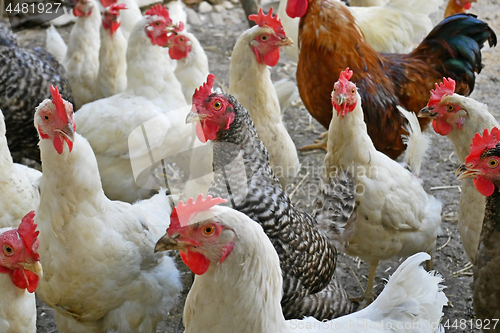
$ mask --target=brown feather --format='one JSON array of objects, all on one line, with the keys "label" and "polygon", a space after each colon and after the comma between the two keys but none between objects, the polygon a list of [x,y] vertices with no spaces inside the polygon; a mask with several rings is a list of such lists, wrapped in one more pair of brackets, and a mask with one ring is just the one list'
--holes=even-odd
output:
[{"label": "brown feather", "polygon": [[[351,13],[343,3],[330,0],[310,0],[306,14],[300,19],[299,30],[300,51],[297,72],[298,89],[304,104],[314,118],[328,129],[332,115],[331,91],[341,72],[348,67],[355,72],[351,81],[356,83],[362,99],[362,103],[369,134],[376,148],[392,158],[397,158],[405,149],[400,136],[405,133],[402,127],[404,120],[396,108],[399,103],[412,112],[417,112],[426,105],[430,90],[442,79],[443,65],[441,60],[443,52],[450,52],[445,47],[437,51],[424,44],[409,54],[386,54],[378,53],[366,42]],[[469,84],[457,80],[457,93],[466,95],[470,93]],[[424,130],[430,121],[426,118],[419,118],[420,124]]]}]

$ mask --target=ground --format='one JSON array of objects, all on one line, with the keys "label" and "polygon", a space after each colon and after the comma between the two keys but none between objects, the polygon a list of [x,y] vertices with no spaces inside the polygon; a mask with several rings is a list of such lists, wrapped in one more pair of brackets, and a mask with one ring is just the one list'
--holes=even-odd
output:
[{"label": "ground", "polygon": [[[431,133],[432,143],[422,167],[421,176],[425,189],[443,202],[443,235],[439,237],[434,258],[434,267],[443,277],[449,304],[444,309],[443,323],[450,326],[445,331],[456,332],[480,332],[470,328],[474,316],[471,290],[472,270],[461,271],[468,263],[461,244],[457,228],[457,215],[460,183],[453,174],[459,164],[451,143],[447,138]],[[228,70],[231,52],[238,35],[247,28],[242,7],[236,4],[235,8],[223,14],[226,21],[224,25],[215,25],[210,22],[209,13],[204,24],[190,27],[191,31],[199,38],[209,57],[210,69],[216,76],[216,84],[227,89],[229,77]],[[487,104],[495,117],[500,118],[500,101],[497,97],[500,66],[500,49],[484,47],[483,52],[483,61],[485,68],[477,78],[475,89],[471,97]],[[295,185],[287,189],[288,193],[293,194],[292,201],[308,212],[312,211],[311,203],[314,198],[314,187],[319,180],[317,171],[323,162],[324,152],[317,150],[298,153],[304,167],[295,181]],[[289,108],[284,117],[285,123],[297,147],[313,142],[325,129],[310,117],[305,107],[299,105]],[[366,286],[367,265],[353,258],[339,254],[338,274],[351,296],[358,296],[362,294],[360,284]],[[157,332],[175,332],[182,314],[183,304],[193,277],[178,259],[180,269],[184,272],[184,291],[177,307],[172,310],[168,319],[160,325]],[[477,13],[479,18],[489,23],[495,31],[500,32],[500,3],[496,0],[484,0],[473,4],[472,12]],[[38,333],[57,333],[52,311],[49,307],[40,302],[38,316]],[[402,260],[395,259],[380,263],[377,274],[375,291],[378,295],[383,288],[386,280],[395,270]],[[278,65],[271,69],[273,80],[288,78],[294,80],[296,66],[284,55]],[[21,32],[18,36],[23,45],[36,46],[43,46],[45,42],[44,27]],[[71,27],[63,27],[58,29],[66,40]],[[434,23],[438,22],[442,16],[443,10],[433,18]],[[466,329],[455,328],[461,320]]]}]

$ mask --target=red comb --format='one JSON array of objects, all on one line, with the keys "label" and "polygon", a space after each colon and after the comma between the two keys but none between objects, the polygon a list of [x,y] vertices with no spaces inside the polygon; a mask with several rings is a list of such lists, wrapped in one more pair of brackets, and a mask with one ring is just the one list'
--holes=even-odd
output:
[{"label": "red comb", "polygon": [[338,81],[343,84],[346,84],[351,78],[353,74],[353,71],[348,69],[350,68],[348,66],[344,71],[340,73],[339,79]]},{"label": "red comb", "polygon": [[39,231],[36,231],[37,226],[34,222],[35,211],[31,211],[25,215],[20,224],[17,230],[19,235],[22,239],[26,247],[31,253],[31,254],[35,256],[38,261],[39,255],[35,252],[38,247],[38,239]]},{"label": "red comb", "polygon": [[447,78],[443,78],[443,82],[438,85],[438,83],[435,84],[436,88],[435,90],[431,90],[431,96],[428,103],[428,106],[433,105],[437,105],[441,100],[443,96],[448,95],[453,95],[455,90],[455,82],[454,80],[450,78],[446,79]]},{"label": "red comb", "polygon": [[264,14],[262,8],[259,9],[258,15],[253,14],[248,16],[249,20],[253,21],[260,27],[268,26],[274,30],[275,34],[282,38],[286,37],[285,31],[282,25],[280,20],[276,14],[273,18],[273,8],[271,7],[267,15]]},{"label": "red comb", "polygon": [[122,3],[120,4],[115,3],[107,8],[105,9],[107,10],[111,13],[115,15],[119,15],[119,10],[123,10],[128,9],[127,5]]},{"label": "red comb", "polygon": [[101,0],[102,5],[106,8],[107,7],[108,7],[117,2],[117,0]]},{"label": "red comb", "polygon": [[59,93],[57,86],[55,87],[51,84],[50,90],[52,98],[52,102],[55,106],[56,108],[56,112],[61,119],[67,119],[67,115],[62,97]]},{"label": "red comb", "polygon": [[168,9],[160,4],[155,5],[157,6],[153,6],[147,11],[146,11],[145,15],[155,16],[155,15],[164,17],[167,21],[168,22],[172,22],[169,15]]},{"label": "red comb", "polygon": [[479,160],[480,157],[483,152],[490,149],[495,148],[497,144],[500,140],[500,131],[498,128],[494,127],[489,134],[487,129],[485,129],[482,136],[480,133],[476,133],[472,140],[472,142],[469,155],[466,157],[465,162],[468,163],[472,163],[476,164]]},{"label": "red comb", "polygon": [[204,100],[212,94],[212,89],[215,78],[214,74],[209,74],[207,77],[207,82],[202,84],[199,88],[195,90],[192,100],[194,105],[197,107],[201,107],[203,103]]},{"label": "red comb", "polygon": [[195,203],[193,198],[189,198],[185,205],[181,200],[176,207],[176,210],[179,221],[181,227],[188,225],[189,219],[194,213],[205,211],[218,204],[227,202],[228,201],[219,197],[213,199],[211,195],[209,195],[203,200],[203,194],[199,194]]}]

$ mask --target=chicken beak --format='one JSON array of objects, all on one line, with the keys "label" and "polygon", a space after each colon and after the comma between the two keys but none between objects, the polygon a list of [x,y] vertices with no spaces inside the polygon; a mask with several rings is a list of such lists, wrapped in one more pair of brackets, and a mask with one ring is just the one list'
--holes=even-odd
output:
[{"label": "chicken beak", "polygon": [[187,116],[185,122],[187,123],[185,124],[192,123],[193,123],[197,121],[200,121],[208,117],[208,115],[201,114],[201,115],[195,112],[191,111],[190,111]]},{"label": "chicken beak", "polygon": [[275,46],[283,47],[284,46],[292,46],[293,44],[293,40],[289,37],[285,37],[285,38],[277,42],[276,42]]},{"label": "chicken beak", "polygon": [[337,97],[337,102],[339,106],[343,105],[345,103],[346,99],[344,95],[343,94],[339,94]]},{"label": "chicken beak", "polygon": [[177,241],[178,235],[173,237],[171,237],[167,234],[166,234],[161,238],[159,239],[155,246],[154,252],[160,252],[170,250],[175,250],[180,248],[180,247]]},{"label": "chicken beak", "polygon": [[419,117],[424,118],[428,117],[432,118],[438,113],[432,112],[434,109],[434,107],[428,107],[426,106],[419,111],[418,116]]},{"label": "chicken beak", "polygon": [[32,272],[35,274],[40,278],[44,277],[43,276],[43,271],[41,263],[38,261],[37,261],[33,263],[22,263],[20,264],[23,268]]},{"label": "chicken beak", "polygon": [[455,173],[455,177],[456,176],[458,180],[462,180],[466,178],[474,178],[478,176],[483,174],[482,172],[478,170],[472,169],[467,168],[465,164],[461,164],[457,169]]},{"label": "chicken beak", "polygon": [[56,131],[63,135],[65,137],[72,142],[74,141],[74,132],[75,134],[74,128],[72,122],[68,122],[62,129]]}]

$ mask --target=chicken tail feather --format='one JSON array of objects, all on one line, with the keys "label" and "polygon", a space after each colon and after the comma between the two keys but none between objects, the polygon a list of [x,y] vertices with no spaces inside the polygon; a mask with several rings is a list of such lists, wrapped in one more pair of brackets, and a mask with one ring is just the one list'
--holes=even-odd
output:
[{"label": "chicken tail feather", "polygon": [[420,57],[430,63],[434,64],[434,68],[438,71],[445,77],[450,77],[467,84],[468,88],[465,92],[465,95],[469,95],[473,91],[475,83],[475,73],[480,73],[483,68],[481,50],[487,40],[490,47],[496,46],[497,42],[497,37],[495,33],[487,23],[478,19],[474,14],[457,14],[446,18],[435,27],[412,53],[413,56]]},{"label": "chicken tail feather", "polygon": [[423,158],[427,149],[428,149],[430,142],[429,136],[422,133],[416,114],[406,110],[402,107],[398,105],[398,109],[403,116],[408,120],[408,124],[404,126],[405,131],[409,133],[408,135],[402,135],[403,143],[407,146],[404,158],[404,162],[415,176],[418,176],[420,171]]}]

